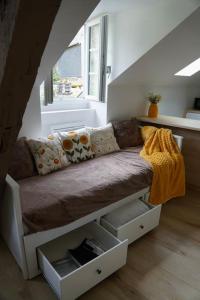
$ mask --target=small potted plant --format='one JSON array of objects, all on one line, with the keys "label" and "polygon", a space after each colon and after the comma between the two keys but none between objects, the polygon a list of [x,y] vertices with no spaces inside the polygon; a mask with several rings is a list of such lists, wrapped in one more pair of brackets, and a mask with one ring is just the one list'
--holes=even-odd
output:
[{"label": "small potted plant", "polygon": [[153,118],[157,118],[158,114],[158,108],[157,104],[159,103],[161,99],[161,95],[152,93],[149,93],[147,97],[147,99],[150,103],[149,109],[148,112],[148,117]]}]

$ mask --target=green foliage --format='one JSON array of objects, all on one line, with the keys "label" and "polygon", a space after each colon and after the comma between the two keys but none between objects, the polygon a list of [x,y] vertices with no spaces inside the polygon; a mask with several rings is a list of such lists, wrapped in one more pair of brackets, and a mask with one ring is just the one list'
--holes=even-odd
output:
[{"label": "green foliage", "polygon": [[57,68],[53,68],[53,82],[58,82],[62,79],[61,78],[56,69]]},{"label": "green foliage", "polygon": [[148,94],[147,99],[149,101],[152,103],[158,103],[161,99],[161,95],[157,94],[155,94],[151,92],[151,93]]}]

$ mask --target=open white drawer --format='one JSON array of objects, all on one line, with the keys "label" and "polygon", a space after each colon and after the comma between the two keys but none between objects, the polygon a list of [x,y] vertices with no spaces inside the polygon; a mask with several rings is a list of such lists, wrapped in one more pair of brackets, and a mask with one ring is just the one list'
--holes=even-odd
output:
[{"label": "open white drawer", "polygon": [[[120,241],[102,227],[95,222],[92,222],[50,242],[38,248],[38,262],[41,270],[44,276],[59,298],[63,300],[75,299],[121,267],[126,263],[128,241],[126,240],[122,242]],[[57,269],[53,266],[53,262],[63,258],[69,252],[66,250],[75,248],[80,245],[85,238],[93,239],[98,242],[104,252],[94,259],[82,266],[78,266],[66,265],[62,271],[62,275],[58,273]]]},{"label": "open white drawer", "polygon": [[159,222],[161,209],[161,205],[153,206],[147,203],[140,199],[134,200],[120,208],[115,209],[114,211],[106,215],[101,218],[101,225],[109,231],[121,241],[128,239],[128,243],[131,243],[149,231],[158,226]]}]

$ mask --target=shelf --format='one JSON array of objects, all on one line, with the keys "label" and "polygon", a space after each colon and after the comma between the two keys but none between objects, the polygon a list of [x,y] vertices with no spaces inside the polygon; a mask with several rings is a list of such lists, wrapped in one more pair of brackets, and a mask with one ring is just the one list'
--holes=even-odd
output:
[{"label": "shelf", "polygon": [[200,121],[196,120],[189,119],[185,118],[175,117],[163,115],[160,115],[156,118],[150,118],[146,116],[141,116],[136,118],[140,121],[154,124],[165,125],[173,127],[182,128],[195,131],[200,131]]}]

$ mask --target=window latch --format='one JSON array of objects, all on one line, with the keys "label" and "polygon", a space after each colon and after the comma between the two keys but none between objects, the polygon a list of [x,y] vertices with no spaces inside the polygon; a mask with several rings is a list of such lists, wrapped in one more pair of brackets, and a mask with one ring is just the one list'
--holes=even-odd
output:
[{"label": "window latch", "polygon": [[106,74],[108,75],[108,79],[110,77],[112,70],[111,66],[106,66]]}]

